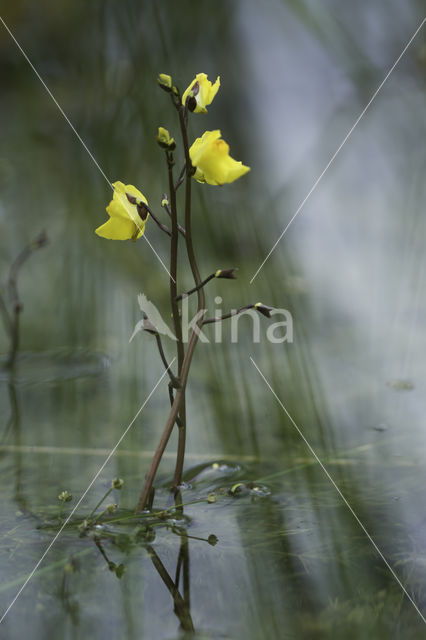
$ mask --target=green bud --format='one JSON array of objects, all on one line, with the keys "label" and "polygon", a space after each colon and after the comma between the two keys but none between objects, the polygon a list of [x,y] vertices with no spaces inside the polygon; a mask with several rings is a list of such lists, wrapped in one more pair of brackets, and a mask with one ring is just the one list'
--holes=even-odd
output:
[{"label": "green bud", "polygon": [[113,503],[106,506],[105,511],[108,513],[114,513],[118,506],[118,505]]},{"label": "green bud", "polygon": [[111,483],[111,487],[114,489],[121,490],[124,484],[124,480],[120,478],[117,477],[113,479]]},{"label": "green bud", "polygon": [[71,495],[68,491],[64,490],[58,496],[58,500],[64,503],[66,502],[70,502],[72,499],[72,493]]}]

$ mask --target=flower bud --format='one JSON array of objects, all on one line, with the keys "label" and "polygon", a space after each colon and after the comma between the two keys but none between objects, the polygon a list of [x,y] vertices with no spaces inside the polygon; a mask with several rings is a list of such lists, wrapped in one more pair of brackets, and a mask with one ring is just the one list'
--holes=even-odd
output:
[{"label": "flower bud", "polygon": [[170,75],[160,73],[158,77],[157,81],[160,87],[167,92],[171,92],[172,90],[172,79]]},{"label": "flower bud", "polygon": [[114,489],[121,490],[124,484],[124,480],[120,478],[117,477],[113,479],[111,483],[111,487]]},{"label": "flower bud", "polygon": [[105,511],[110,514],[110,513],[114,513],[118,506],[118,505],[113,503],[106,506]]},{"label": "flower bud", "polygon": [[254,305],[254,308],[266,317],[270,318],[271,317],[271,313],[274,309],[274,308],[263,304],[259,302]]},{"label": "flower bud", "polygon": [[225,270],[220,269],[216,271],[215,276],[216,278],[235,279],[236,279],[236,275],[233,273],[238,269],[236,268],[233,268]]},{"label": "flower bud", "polygon": [[172,151],[176,148],[176,144],[174,140],[170,135],[169,131],[163,127],[159,127],[158,130],[157,141],[160,147]]},{"label": "flower bud", "polygon": [[62,491],[58,496],[58,500],[64,503],[66,502],[70,502],[72,499],[72,494],[65,490],[66,491]]}]

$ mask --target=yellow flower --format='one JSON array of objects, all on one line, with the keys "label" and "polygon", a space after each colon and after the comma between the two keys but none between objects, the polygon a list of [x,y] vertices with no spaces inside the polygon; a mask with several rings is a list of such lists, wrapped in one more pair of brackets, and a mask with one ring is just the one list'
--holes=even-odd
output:
[{"label": "yellow flower", "polygon": [[188,105],[189,110],[196,113],[207,113],[206,106],[210,105],[219,89],[220,85],[220,77],[218,76],[214,85],[209,81],[207,75],[203,73],[199,73],[187,88],[182,97],[182,104],[185,106],[188,97],[190,98]]},{"label": "yellow flower", "polygon": [[250,167],[243,165],[241,161],[237,161],[230,157],[229,152],[229,145],[222,139],[220,130],[206,131],[201,138],[196,139],[189,150],[191,161],[196,170],[194,177],[198,182],[206,182],[211,185],[219,185],[232,182],[239,178],[249,171]]},{"label": "yellow flower", "polygon": [[136,188],[132,185],[124,185],[121,181],[113,183],[114,190],[113,199],[106,208],[109,217],[108,221],[96,229],[96,233],[100,236],[104,238],[116,240],[125,240],[130,239],[134,241],[143,235],[149,214],[144,204],[149,205],[143,194]]}]

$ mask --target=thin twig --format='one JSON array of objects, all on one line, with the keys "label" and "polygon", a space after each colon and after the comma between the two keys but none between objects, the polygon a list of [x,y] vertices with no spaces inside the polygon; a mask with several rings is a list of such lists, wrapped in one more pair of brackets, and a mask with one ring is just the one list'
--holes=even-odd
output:
[{"label": "thin twig", "polygon": [[211,280],[216,277],[215,276],[216,272],[211,274],[207,277],[207,278],[194,287],[188,291],[184,293],[177,296],[176,300],[178,301],[182,300],[183,297],[186,297],[197,291],[201,288],[203,287]]},{"label": "thin twig", "polygon": [[184,182],[186,170],[186,165],[184,165],[180,173],[177,181],[174,186],[174,190],[177,191],[178,189],[182,184]]},{"label": "thin twig", "polygon": [[148,206],[144,203],[143,206],[149,213],[154,221],[163,232],[165,232],[170,238],[172,235],[172,233],[169,227],[168,227],[162,223],[160,221]]},{"label": "thin twig", "polygon": [[[172,215],[171,211],[169,207],[169,206],[165,203],[162,205],[164,209],[171,219]],[[186,235],[185,229],[178,223],[177,226],[179,232],[185,237]],[[163,198],[163,200],[167,200],[167,199],[164,193]]]},{"label": "thin twig", "polygon": [[247,310],[255,308],[255,304],[251,304],[240,308],[222,316],[220,316],[212,318],[206,318],[206,319],[202,321],[202,325],[213,323],[223,320],[231,318]]},{"label": "thin twig", "polygon": [[29,244],[24,248],[12,264],[9,271],[8,281],[7,285],[10,302],[12,309],[10,340],[10,346],[8,358],[6,364],[6,368],[12,368],[14,364],[19,346],[20,334],[20,316],[23,306],[19,296],[17,285],[18,278],[20,270],[29,257],[38,249],[44,247],[48,242],[47,234],[43,231]]}]

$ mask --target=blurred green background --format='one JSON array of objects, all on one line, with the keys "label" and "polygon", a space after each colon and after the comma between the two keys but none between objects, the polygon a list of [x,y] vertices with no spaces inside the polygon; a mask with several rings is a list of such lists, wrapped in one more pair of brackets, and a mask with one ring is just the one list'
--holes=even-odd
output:
[{"label": "blurred green background", "polygon": [[[260,344],[252,344],[250,319],[242,319],[238,343],[230,343],[230,325],[223,326],[223,344],[199,344],[188,391],[189,426],[187,467],[224,461],[209,488],[250,480],[265,484],[267,496],[189,508],[189,534],[219,536],[215,548],[190,540],[192,615],[197,638],[421,638],[424,624],[312,456],[297,431],[249,360],[252,356],[422,611],[426,611],[424,568],[426,532],[424,497],[426,451],[425,410],[426,377],[425,298],[426,40],[422,29],[254,281],[249,282],[423,19],[424,3],[419,0],[358,2],[288,0],[195,2],[91,0],[87,2],[15,0],[0,13],[109,179],[138,185],[159,217],[167,179],[164,158],[155,141],[157,126],[166,126],[177,139],[178,126],[168,98],[156,85],[158,72],[169,73],[183,91],[198,71],[221,77],[221,87],[207,115],[190,117],[191,138],[220,127],[234,157],[251,166],[250,174],[223,188],[194,184],[194,239],[203,277],[219,268],[239,267],[238,281],[215,281],[207,286],[209,311],[215,312],[214,296],[221,295],[224,310],[258,301],[291,311],[294,323],[294,343],[274,345],[267,342],[265,318]],[[161,375],[163,369],[149,334],[128,340],[140,315],[136,295],[142,291],[168,317],[168,277],[146,242],[107,242],[94,235],[112,195],[107,183],[4,28],[0,24],[0,280],[4,282],[11,260],[43,228],[52,241],[22,269],[19,283],[23,303],[22,352],[14,380],[2,372],[0,383],[1,418],[0,469],[3,486],[0,554],[4,575],[0,598],[4,611],[52,538],[36,529],[31,515],[54,503],[62,488],[80,496]],[[142,547],[125,556],[126,575],[118,582],[88,543],[64,534],[46,558],[46,573],[35,575],[2,624],[9,639],[24,637],[102,638],[171,638],[182,637],[171,599]],[[92,507],[114,475],[124,477],[123,506],[132,507],[167,413],[166,383],[156,392],[83,503]],[[153,546],[171,568],[180,547],[176,537],[158,534]],[[168,239],[151,223],[146,236],[167,263]],[[64,583],[63,562],[86,550],[79,571]],[[160,482],[169,483],[176,441],[172,439],[160,471]],[[182,259],[181,289],[192,286],[191,273]],[[187,492],[205,495],[202,481]],[[1,352],[7,352],[6,335],[0,334]]]}]

